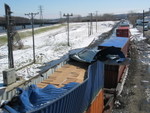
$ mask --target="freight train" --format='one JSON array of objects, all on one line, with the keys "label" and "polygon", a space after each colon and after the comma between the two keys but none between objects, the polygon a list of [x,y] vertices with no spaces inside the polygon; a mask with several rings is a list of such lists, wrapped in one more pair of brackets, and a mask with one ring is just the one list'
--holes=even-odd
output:
[{"label": "freight train", "polygon": [[[13,97],[10,101],[4,103],[1,107],[5,112],[16,113],[110,113],[113,107],[115,96],[117,95],[117,91],[118,83],[120,83],[128,64],[126,63],[129,46],[129,35],[124,35],[124,32],[130,32],[128,28],[128,30],[122,30],[118,38],[118,30],[116,30],[116,36],[113,36],[108,39],[104,40],[104,42],[99,44],[97,47],[90,49],[84,49],[61,60],[56,64],[51,64],[43,69],[46,70],[41,75],[43,78],[43,80],[31,85],[27,88],[23,89],[24,88],[18,88],[17,91],[18,91],[17,95]],[[120,31],[120,26],[119,29]]]}]

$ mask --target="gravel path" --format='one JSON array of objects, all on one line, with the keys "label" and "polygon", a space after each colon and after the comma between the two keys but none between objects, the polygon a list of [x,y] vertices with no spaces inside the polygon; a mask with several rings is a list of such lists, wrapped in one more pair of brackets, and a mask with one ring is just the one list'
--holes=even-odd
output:
[{"label": "gravel path", "polygon": [[[131,43],[130,53],[131,61],[129,68],[129,73],[126,81],[124,87],[123,91],[119,97],[117,97],[117,101],[115,101],[119,103],[114,108],[113,113],[150,113],[150,38],[146,37],[148,38],[140,41],[134,40]],[[138,36],[135,37],[139,38]]]}]

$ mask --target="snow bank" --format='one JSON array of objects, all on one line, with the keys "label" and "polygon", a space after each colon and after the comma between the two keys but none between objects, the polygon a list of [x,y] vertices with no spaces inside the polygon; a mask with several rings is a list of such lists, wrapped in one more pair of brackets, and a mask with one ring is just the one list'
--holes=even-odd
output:
[{"label": "snow bank", "polygon": [[132,40],[136,41],[140,41],[146,39],[146,37],[143,37],[143,34],[139,32],[136,28],[132,28],[130,29],[131,35],[131,41],[134,41]]},{"label": "snow bank", "polygon": [[[39,67],[43,65],[44,65],[44,63],[57,59],[61,57],[65,54],[70,50],[84,47],[88,46],[92,41],[92,40],[96,38],[103,33],[108,31],[111,30],[115,22],[111,21],[106,21],[108,22],[98,22],[98,29],[96,33],[96,23],[93,23],[93,35],[92,35],[88,37],[88,23],[84,22],[85,23],[71,23],[70,26],[70,46],[67,45],[67,32],[66,27],[64,27],[46,32],[36,35],[35,36],[35,48],[36,60],[36,64],[31,65],[18,71],[17,70],[17,75],[20,76],[25,79],[29,79],[31,77],[36,75]],[[32,62],[33,57],[32,53],[32,37],[27,37],[26,39],[22,40],[24,44],[25,48],[21,50],[16,50],[13,52],[14,56],[14,61],[15,67],[16,69]],[[3,82],[2,71],[8,68],[8,50],[7,45],[5,45],[0,47],[0,83],[3,84]]]}]

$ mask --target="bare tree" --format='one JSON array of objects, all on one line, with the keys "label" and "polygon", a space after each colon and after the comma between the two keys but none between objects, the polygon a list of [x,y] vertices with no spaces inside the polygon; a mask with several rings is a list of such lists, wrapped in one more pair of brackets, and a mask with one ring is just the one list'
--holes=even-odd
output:
[{"label": "bare tree", "polygon": [[136,20],[139,18],[140,18],[138,13],[134,12],[135,11],[130,11],[127,16],[128,16],[128,20],[129,20],[131,24],[135,25],[136,24]]},{"label": "bare tree", "polygon": [[113,14],[104,14],[104,16],[103,14],[101,18],[105,21],[114,20],[115,19]]}]

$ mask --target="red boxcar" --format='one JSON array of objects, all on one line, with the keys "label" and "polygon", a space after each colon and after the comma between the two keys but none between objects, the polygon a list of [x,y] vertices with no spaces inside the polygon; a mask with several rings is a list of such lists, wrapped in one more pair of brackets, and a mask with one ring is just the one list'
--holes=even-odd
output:
[{"label": "red boxcar", "polygon": [[120,27],[116,29],[116,36],[119,37],[130,37],[130,32],[129,27]]}]

